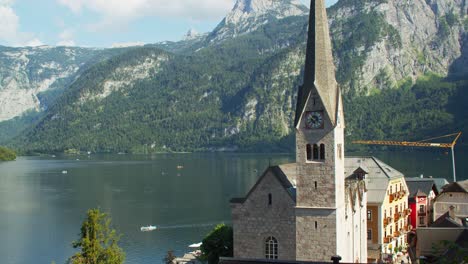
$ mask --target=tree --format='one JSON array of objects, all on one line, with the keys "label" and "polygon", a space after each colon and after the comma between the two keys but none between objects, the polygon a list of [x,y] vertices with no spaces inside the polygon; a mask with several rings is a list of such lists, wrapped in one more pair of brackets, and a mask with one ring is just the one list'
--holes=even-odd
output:
[{"label": "tree", "polygon": [[167,253],[167,254],[164,259],[163,258],[164,263],[168,264],[172,264],[174,259],[177,257],[175,256],[173,251],[171,250],[170,249]]},{"label": "tree", "polygon": [[77,253],[70,258],[68,262],[72,264],[119,264],[123,263],[125,259],[125,255],[122,249],[117,245],[120,236],[115,230],[110,228],[111,220],[107,215],[108,214],[101,213],[99,209],[92,209],[87,211],[87,217],[83,223],[81,229],[80,239],[72,244],[74,248],[80,248],[82,251]]},{"label": "tree", "polygon": [[0,146],[0,161],[12,161],[16,159],[16,155],[15,152],[7,148],[3,147]]},{"label": "tree", "polygon": [[203,239],[201,247],[201,253],[202,251],[201,259],[207,260],[209,264],[217,264],[219,261],[219,257],[233,257],[233,231],[232,227],[227,226],[224,224],[219,224]]}]

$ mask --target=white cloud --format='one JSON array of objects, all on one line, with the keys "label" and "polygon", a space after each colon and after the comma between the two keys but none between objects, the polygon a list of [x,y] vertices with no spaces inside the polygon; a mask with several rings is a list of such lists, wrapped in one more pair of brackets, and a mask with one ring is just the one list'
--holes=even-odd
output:
[{"label": "white cloud", "polygon": [[75,13],[79,14],[85,10],[91,11],[100,15],[100,19],[98,23],[93,24],[91,28],[95,30],[106,29],[113,26],[119,27],[127,23],[140,17],[148,16],[171,17],[181,17],[196,20],[201,20],[218,19],[226,14],[233,6],[235,0],[131,0],[115,0],[111,1],[107,0],[56,0],[61,4],[67,7]]},{"label": "white cloud", "polygon": [[76,46],[76,43],[72,40],[62,40],[58,42],[57,42],[56,46]]},{"label": "white cloud", "polygon": [[74,33],[72,29],[64,29],[59,35],[59,40],[56,45],[59,46],[76,46],[76,44],[74,40],[73,41],[74,35]]},{"label": "white cloud", "polygon": [[120,48],[136,46],[143,46],[146,44],[142,42],[124,42],[122,43],[113,43],[111,46],[111,48]]},{"label": "white cloud", "polygon": [[14,2],[14,0],[0,0],[0,41],[13,46],[34,46],[43,45],[43,43],[38,39],[33,34],[19,31],[19,18],[11,6]]}]

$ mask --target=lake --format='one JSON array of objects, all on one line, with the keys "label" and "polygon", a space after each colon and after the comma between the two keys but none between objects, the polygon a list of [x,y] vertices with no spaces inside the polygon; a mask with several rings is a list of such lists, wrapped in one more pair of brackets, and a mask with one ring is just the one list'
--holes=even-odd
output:
[{"label": "lake", "polygon": [[[80,227],[88,209],[98,207],[110,214],[114,228],[123,234],[120,244],[126,253],[127,263],[161,263],[168,250],[173,250],[179,256],[188,251],[188,245],[199,242],[218,222],[230,223],[229,198],[243,196],[250,188],[268,165],[294,162],[294,155],[240,154],[226,154],[215,153],[211,154],[109,155],[38,157],[21,157],[15,162],[0,163],[0,252],[0,263],[8,264],[25,263],[62,263],[75,252],[70,243],[79,238]],[[411,177],[423,175],[452,179],[450,156],[442,152],[376,152],[365,154],[375,156]],[[468,150],[457,150],[458,180],[466,179],[468,171]],[[152,232],[140,232],[140,226],[159,225],[165,228]]]}]

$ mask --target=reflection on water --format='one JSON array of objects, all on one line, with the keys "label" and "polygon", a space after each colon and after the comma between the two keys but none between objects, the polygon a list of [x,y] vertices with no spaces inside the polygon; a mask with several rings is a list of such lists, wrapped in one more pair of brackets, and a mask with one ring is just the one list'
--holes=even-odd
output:
[{"label": "reflection on water", "polygon": [[[209,154],[145,155],[97,155],[77,157],[19,158],[17,162],[0,163],[0,252],[0,263],[49,263],[53,260],[61,264],[74,253],[70,243],[78,237],[79,229],[87,209],[99,207],[111,215],[114,226],[124,234],[121,244],[127,255],[127,263],[159,263],[169,249],[180,255],[188,250],[187,245],[199,242],[215,224],[230,221],[229,198],[243,196],[269,164],[289,163],[294,160],[294,155]],[[378,152],[370,153],[409,176],[430,175],[452,179],[450,157],[440,152]],[[467,179],[467,152],[457,151],[459,179]],[[156,225],[162,228],[152,232],[140,232],[140,226]]]},{"label": "reflection on water", "polygon": [[[285,155],[199,154],[184,155],[158,155],[148,156],[126,155],[104,155],[76,157],[40,158],[21,158],[14,162],[0,164],[0,257],[0,263],[50,263],[53,259],[59,264],[74,253],[70,243],[78,238],[79,228],[88,208],[99,207],[111,215],[114,226],[124,234],[121,245],[127,253],[127,263],[159,263],[168,250],[174,250],[176,254],[183,254],[189,245],[200,241],[206,233],[219,222],[230,222],[229,199],[236,196],[242,196],[254,184],[260,173],[271,163],[286,163],[292,161],[293,157]],[[153,232],[140,232],[140,226],[157,225],[164,228]]]}]

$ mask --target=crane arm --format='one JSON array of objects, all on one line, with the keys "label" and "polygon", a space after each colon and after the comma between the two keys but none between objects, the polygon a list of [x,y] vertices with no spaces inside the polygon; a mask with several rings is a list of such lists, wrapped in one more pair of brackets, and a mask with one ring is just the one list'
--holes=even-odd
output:
[{"label": "crane arm", "polygon": [[389,141],[369,140],[359,140],[357,141],[353,141],[352,143],[358,144],[379,145],[391,145],[395,146],[424,147],[435,147],[446,148],[450,148],[452,147],[452,143],[434,143],[416,142],[412,142],[402,141],[404,142],[396,141]]},{"label": "crane arm", "polygon": [[[438,137],[439,138],[451,136],[456,136],[452,143],[438,143],[424,142],[430,140],[432,140],[430,139],[426,140],[417,142],[399,141],[394,141],[372,140],[362,140],[352,141],[352,143],[357,144],[378,145],[388,145],[397,146],[418,147],[430,147],[449,148],[453,148],[456,144],[457,141],[460,137],[462,133],[460,132],[454,134]],[[431,138],[433,139],[437,139],[435,138]]]}]

